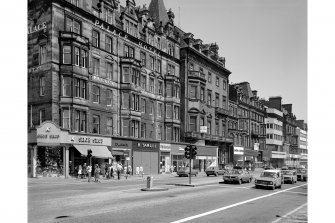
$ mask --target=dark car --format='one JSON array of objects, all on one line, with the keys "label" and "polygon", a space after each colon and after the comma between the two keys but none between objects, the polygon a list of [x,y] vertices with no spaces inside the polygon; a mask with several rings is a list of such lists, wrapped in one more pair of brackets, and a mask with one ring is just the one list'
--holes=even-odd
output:
[{"label": "dark car", "polygon": [[[177,172],[177,174],[179,177],[184,176],[189,176],[190,171],[189,167],[183,167],[185,168],[180,168]],[[191,169],[191,175],[197,176],[198,173],[199,172],[193,169]]]},{"label": "dark car", "polygon": [[227,172],[226,171],[225,169],[221,169],[218,167],[208,167],[205,172],[206,172],[206,174],[207,176],[214,175],[214,176],[223,175]]},{"label": "dark car", "polygon": [[252,180],[253,176],[247,171],[240,169],[235,169],[233,170],[227,174],[224,175],[223,178],[224,183],[235,182],[242,184],[244,182],[250,183]]}]

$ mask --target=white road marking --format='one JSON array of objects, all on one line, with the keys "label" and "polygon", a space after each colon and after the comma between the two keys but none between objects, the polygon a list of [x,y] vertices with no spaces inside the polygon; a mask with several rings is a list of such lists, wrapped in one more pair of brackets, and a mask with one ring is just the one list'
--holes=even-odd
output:
[{"label": "white road marking", "polygon": [[285,192],[288,193],[294,193],[304,195],[308,195],[308,193],[297,192],[289,191]]},{"label": "white road marking", "polygon": [[281,220],[283,219],[281,218],[286,218],[290,215],[296,212],[308,204],[306,203],[302,205],[290,212],[286,214],[280,218],[270,223],[276,223],[280,221]]},{"label": "white road marking", "polygon": [[241,205],[257,200],[272,196],[288,191],[293,189],[301,187],[306,185],[308,184],[304,184],[302,185],[301,185],[283,190],[266,195],[265,195],[240,202],[227,206],[223,207],[210,211],[204,213],[189,217],[179,220],[170,223],[180,223],[189,221],[195,219],[212,214],[234,207]]}]

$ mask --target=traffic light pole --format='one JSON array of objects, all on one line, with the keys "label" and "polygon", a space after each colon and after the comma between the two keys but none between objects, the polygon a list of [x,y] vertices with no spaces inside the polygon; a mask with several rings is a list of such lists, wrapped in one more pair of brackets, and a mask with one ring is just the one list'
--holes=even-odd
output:
[{"label": "traffic light pole", "polygon": [[191,160],[192,160],[190,155],[190,159],[189,166],[190,166],[189,171],[189,184],[191,184]]}]

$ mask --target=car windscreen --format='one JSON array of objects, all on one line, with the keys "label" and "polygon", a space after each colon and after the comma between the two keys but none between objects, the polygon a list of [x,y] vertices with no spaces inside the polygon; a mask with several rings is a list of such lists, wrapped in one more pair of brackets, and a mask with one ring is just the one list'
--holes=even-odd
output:
[{"label": "car windscreen", "polygon": [[261,177],[268,177],[275,178],[276,174],[277,173],[269,172],[263,172],[261,175]]},{"label": "car windscreen", "polygon": [[239,170],[236,169],[232,171],[231,174],[241,174],[242,172],[243,171]]},{"label": "car windscreen", "polygon": [[293,175],[293,172],[289,171],[283,171],[281,172],[285,175]]}]

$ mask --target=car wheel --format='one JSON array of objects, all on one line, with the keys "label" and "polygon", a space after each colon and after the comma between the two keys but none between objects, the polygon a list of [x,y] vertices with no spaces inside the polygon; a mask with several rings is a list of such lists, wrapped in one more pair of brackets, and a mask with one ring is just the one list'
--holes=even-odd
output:
[{"label": "car wheel", "polygon": [[282,184],[278,186],[279,189],[283,188],[282,187]]},{"label": "car wheel", "polygon": [[258,189],[260,187],[257,185],[255,185],[255,188]]},{"label": "car wheel", "polygon": [[207,178],[209,175],[210,174],[207,174]]}]

